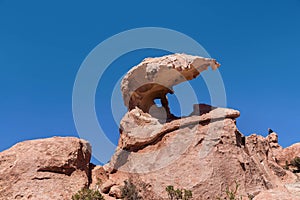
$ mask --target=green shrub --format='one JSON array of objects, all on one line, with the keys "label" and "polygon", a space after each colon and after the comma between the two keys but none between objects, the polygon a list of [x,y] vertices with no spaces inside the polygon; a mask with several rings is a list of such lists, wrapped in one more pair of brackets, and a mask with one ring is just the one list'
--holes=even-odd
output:
[{"label": "green shrub", "polygon": [[248,199],[251,200],[253,200],[255,196],[253,194],[249,194],[248,192],[247,196],[248,194]]},{"label": "green shrub", "polygon": [[290,163],[291,165],[297,168],[296,172],[297,171],[300,171],[300,157],[295,157]]},{"label": "green shrub", "polygon": [[168,194],[169,199],[172,200],[188,200],[192,198],[192,191],[184,189],[177,189],[175,190],[173,186],[170,185],[166,187],[166,190]]},{"label": "green shrub", "polygon": [[192,192],[193,191],[184,189],[184,195],[183,200],[193,199],[192,198]]},{"label": "green shrub", "polygon": [[93,190],[86,188],[82,188],[82,189],[77,192],[77,193],[72,196],[72,200],[104,200],[104,198],[99,191],[95,190]]},{"label": "green shrub", "polygon": [[[228,200],[226,199],[233,200],[242,200],[242,196],[239,197],[238,194],[238,189],[240,185],[237,181],[235,181],[235,185],[234,189],[230,189],[228,186],[225,191],[226,195],[226,198],[223,200]],[[252,200],[254,197],[254,195],[250,194],[248,194],[248,200]],[[221,198],[219,197],[217,197],[217,200],[221,200]]]},{"label": "green shrub", "polygon": [[228,186],[226,189],[226,195],[229,199],[230,200],[241,200],[242,198],[243,197],[238,198],[240,197],[237,197],[237,192],[240,185],[236,182],[235,183],[236,185],[234,190],[230,190]]},{"label": "green shrub", "polygon": [[102,179],[98,178],[97,179],[96,186],[99,187],[101,186],[103,182],[102,183]]},{"label": "green shrub", "polygon": [[130,178],[129,180],[125,180],[124,183],[125,184],[124,187],[123,186],[121,190],[122,194],[122,199],[127,200],[138,200],[142,199],[139,195],[136,187],[132,182]]},{"label": "green shrub", "polygon": [[284,169],[287,170],[289,170],[289,163],[286,159]]}]

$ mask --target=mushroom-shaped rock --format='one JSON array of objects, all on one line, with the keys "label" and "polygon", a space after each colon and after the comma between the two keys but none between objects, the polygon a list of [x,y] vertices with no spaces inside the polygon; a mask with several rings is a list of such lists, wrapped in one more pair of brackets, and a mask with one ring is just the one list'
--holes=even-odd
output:
[{"label": "mushroom-shaped rock", "polygon": [[[144,112],[152,114],[158,112],[160,116],[162,112],[164,113],[166,118],[172,118],[173,116],[170,112],[166,95],[169,93],[173,94],[173,86],[174,86],[185,81],[191,80],[197,77],[202,71],[207,70],[210,65],[213,70],[215,70],[221,65],[214,59],[184,54],[174,54],[161,57],[144,59],[141,63],[131,69],[125,76],[122,81],[121,88],[124,102],[128,109],[131,110],[137,107],[141,109]],[[161,99],[162,108],[156,107],[154,101],[156,99]]]}]

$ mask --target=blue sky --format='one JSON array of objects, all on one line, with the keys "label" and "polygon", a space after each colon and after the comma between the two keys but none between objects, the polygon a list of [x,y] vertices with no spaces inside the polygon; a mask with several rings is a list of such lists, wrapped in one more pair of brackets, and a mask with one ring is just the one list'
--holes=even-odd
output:
[{"label": "blue sky", "polygon": [[[109,1],[105,2],[95,1],[43,1],[32,0],[22,1],[0,0],[0,132],[1,136],[0,151],[8,148],[19,141],[55,136],[78,136],[72,117],[72,90],[77,71],[85,58],[94,47],[110,36],[129,29],[148,26],[169,28],[183,33],[195,39],[215,58],[222,64],[220,70],[226,90],[228,107],[240,110],[241,116],[237,122],[238,128],[246,135],[253,133],[266,135],[269,127],[278,133],[280,144],[285,147],[300,141],[299,105],[300,99],[299,84],[300,65],[298,61],[300,50],[300,0],[276,1],[224,1],[220,0],[182,1]],[[123,55],[111,65],[104,79],[100,81],[96,97],[96,108],[99,120],[104,126],[112,141],[116,143],[118,136],[118,125],[114,121],[108,109],[111,97],[111,91],[115,86],[116,82],[125,71],[146,57],[164,55],[168,52],[150,49],[145,49]],[[201,77],[192,82],[199,90],[199,102],[211,103]],[[117,71],[118,76],[111,75]]]}]

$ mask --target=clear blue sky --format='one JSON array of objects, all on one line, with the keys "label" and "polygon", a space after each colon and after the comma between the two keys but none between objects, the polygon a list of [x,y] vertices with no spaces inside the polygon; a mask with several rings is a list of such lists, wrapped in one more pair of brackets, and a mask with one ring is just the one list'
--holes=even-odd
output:
[{"label": "clear blue sky", "polygon": [[[113,35],[131,28],[150,26],[170,28],[181,32],[195,39],[215,58],[222,64],[220,70],[225,84],[228,106],[242,111],[237,123],[238,127],[246,136],[252,133],[266,135],[268,126],[278,133],[281,146],[287,146],[300,140],[299,106],[300,98],[299,85],[300,65],[298,61],[300,52],[300,0],[276,1],[263,1],[259,0],[243,1],[206,0],[184,1],[105,1],[48,1],[29,0],[23,1],[0,0],[0,132],[1,136],[0,152],[18,142],[29,139],[56,136],[77,136],[72,114],[72,89],[76,74],[82,62],[91,50],[102,41]],[[108,69],[106,87],[103,91],[99,90],[96,95],[98,116],[106,131],[111,132],[111,139],[116,143],[118,136],[118,127],[109,112],[102,107],[110,107],[111,91],[119,77],[113,76]],[[166,52],[148,49],[134,52],[124,55],[114,62],[109,69],[115,70],[122,67],[122,72],[148,56],[164,55]],[[204,88],[200,93],[200,101],[206,103],[211,101]],[[193,84],[202,86],[201,77]]]}]

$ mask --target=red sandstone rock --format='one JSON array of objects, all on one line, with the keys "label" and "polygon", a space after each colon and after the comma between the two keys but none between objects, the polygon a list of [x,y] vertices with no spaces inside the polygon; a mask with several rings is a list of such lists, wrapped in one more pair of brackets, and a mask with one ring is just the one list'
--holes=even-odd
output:
[{"label": "red sandstone rock", "polygon": [[[15,199],[49,199],[53,200],[70,199],[72,195],[85,186],[101,191],[106,200],[114,200],[122,196],[121,192],[125,181],[130,179],[144,200],[154,200],[167,199],[166,187],[172,185],[176,188],[192,190],[194,200],[225,198],[227,187],[234,189],[236,183],[240,184],[236,195],[248,200],[248,195],[253,195],[255,200],[267,199],[294,200],[300,199],[300,183],[298,179],[298,175],[286,169],[285,163],[300,155],[300,143],[284,149],[278,143],[278,137],[276,133],[272,133],[266,137],[254,134],[246,137],[236,128],[236,119],[241,114],[236,110],[209,106],[204,104],[194,105],[194,110],[189,116],[177,118],[170,113],[165,95],[173,92],[172,87],[184,81],[193,79],[210,65],[214,70],[220,66],[214,59],[197,57],[184,54],[176,54],[157,58],[149,58],[129,71],[122,81],[122,90],[124,102],[129,110],[120,123],[120,137],[117,149],[110,162],[103,166],[95,166],[89,163],[91,155],[90,145],[85,141],[74,138],[54,138],[22,142],[5,151],[0,153],[0,199],[6,200]],[[158,98],[162,100],[163,108],[151,110],[154,104],[153,100]]]},{"label": "red sandstone rock", "polygon": [[253,200],[299,200],[300,198],[299,196],[295,195],[292,193],[279,190],[271,190],[267,191],[264,191],[257,195]]},{"label": "red sandstone rock", "polygon": [[296,157],[300,157],[300,143],[298,143],[291,145],[292,146],[286,148],[282,150],[277,153],[276,157],[278,164],[282,166],[283,168],[286,164],[286,162],[289,163]]},{"label": "red sandstone rock", "polygon": [[[225,191],[227,187],[234,187],[236,180],[240,185],[238,193],[246,198],[248,194],[257,195],[264,191],[274,190],[283,194],[292,195],[285,185],[289,183],[295,183],[297,178],[293,173],[284,169],[276,163],[274,151],[283,149],[279,146],[276,133],[266,138],[255,134],[245,138],[239,131],[236,126],[235,118],[239,116],[239,112],[231,109],[215,108],[203,104],[195,107],[191,116],[161,124],[152,116],[137,109],[128,112],[121,122],[122,130],[118,148],[110,163],[106,165],[106,169],[111,169],[109,176],[111,180],[115,180],[116,186],[121,185],[123,181],[130,178],[138,185],[148,185],[147,190],[140,188],[146,200],[151,192],[151,198],[158,199],[167,198],[165,187],[172,184],[175,188],[185,188],[193,191],[194,199],[214,199],[218,197],[225,197]],[[198,111],[199,106],[203,112]]]},{"label": "red sandstone rock", "polygon": [[75,138],[67,137],[52,137],[54,138],[26,141],[19,143],[7,150],[0,153],[0,200],[23,199],[46,199],[44,200],[55,199],[59,200],[63,199],[70,200],[71,196],[83,187],[88,185],[89,169],[89,163],[91,155],[91,147],[86,141]]}]

